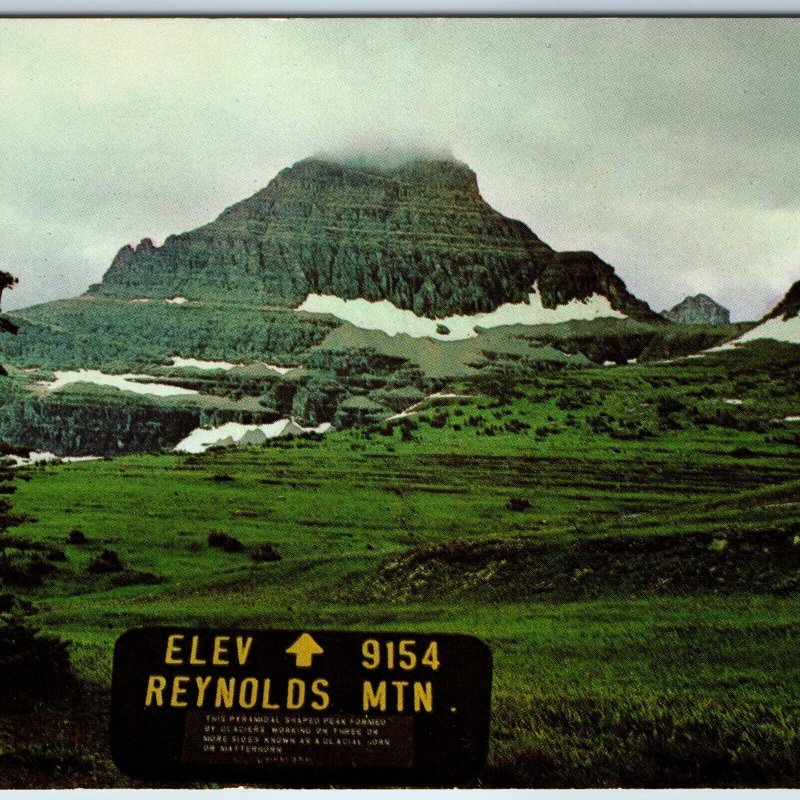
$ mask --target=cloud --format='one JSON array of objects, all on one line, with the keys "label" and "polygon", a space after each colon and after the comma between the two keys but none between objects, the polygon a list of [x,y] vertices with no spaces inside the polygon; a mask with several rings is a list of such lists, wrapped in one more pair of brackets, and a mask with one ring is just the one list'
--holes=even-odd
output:
[{"label": "cloud", "polygon": [[9,308],[73,294],[99,279],[119,246],[149,236],[155,240],[205,223],[229,205],[261,188],[283,167],[316,153],[334,153],[337,158],[401,152],[450,153],[475,169],[485,198],[502,212],[524,220],[537,235],[558,249],[591,249],[614,265],[633,290],[657,308],[672,305],[686,294],[704,290],[732,309],[735,318],[757,318],[800,274],[797,226],[800,211],[799,66],[800,21],[795,19],[299,19],[276,21],[256,19],[0,20],[0,137],[0,267],[20,274],[21,284],[7,298]]},{"label": "cloud", "polygon": [[401,142],[388,140],[382,142],[376,138],[367,145],[363,142],[354,141],[349,143],[342,143],[336,147],[317,151],[313,157],[339,164],[350,166],[359,166],[380,170],[391,170],[411,161],[418,160],[453,160],[454,156],[451,149],[444,147],[434,147],[422,142],[415,145],[406,140]]}]

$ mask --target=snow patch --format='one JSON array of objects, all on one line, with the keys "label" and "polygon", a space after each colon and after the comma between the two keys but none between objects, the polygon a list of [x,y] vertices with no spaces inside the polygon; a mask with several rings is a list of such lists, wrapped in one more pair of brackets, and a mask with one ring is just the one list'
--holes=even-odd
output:
[{"label": "snow patch", "polygon": [[12,468],[43,463],[60,462],[65,462],[67,463],[96,460],[100,460],[102,456],[72,456],[60,457],[50,452],[38,452],[30,451],[27,458],[15,455],[7,455],[2,458],[9,463]]},{"label": "snow patch", "polygon": [[260,362],[266,367],[271,370],[272,370],[281,375],[284,375],[292,371],[298,367],[283,367],[266,363],[267,362]]},{"label": "snow patch", "polygon": [[800,422],[800,416],[788,416],[784,418],[783,419],[784,422]]},{"label": "snow patch", "polygon": [[192,368],[202,370],[229,370],[239,366],[244,366],[240,363],[235,363],[223,361],[212,361],[190,358],[184,358],[176,356],[172,358],[172,366],[179,368]]},{"label": "snow patch", "polygon": [[166,299],[166,303],[181,305],[185,304],[189,302],[187,298],[181,296],[177,296],[172,298]]},{"label": "snow patch", "polygon": [[656,364],[668,364],[681,362],[682,360],[705,358],[705,352],[692,354],[679,356],[669,359],[663,359],[651,362],[649,363]]},{"label": "snow patch", "polygon": [[31,451],[28,456],[28,461],[32,463],[47,463],[56,460],[57,456],[51,452],[47,451],[43,452],[35,452]]},{"label": "snow patch", "polygon": [[386,421],[401,419],[413,416],[419,412],[411,408],[409,408],[390,416],[386,418]]},{"label": "snow patch", "polygon": [[[186,358],[175,356],[172,359],[172,366],[178,368],[192,368],[200,370],[230,370],[237,367],[245,367],[244,363],[237,363],[222,361],[205,360],[192,358]],[[281,375],[286,375],[297,367],[283,367],[262,362],[258,362],[267,368]]]},{"label": "snow patch", "polygon": [[[416,338],[429,337],[445,341],[461,340],[477,336],[476,327],[489,328],[518,324],[531,325],[555,323],[578,319],[590,320],[600,317],[624,318],[624,315],[611,308],[609,301],[604,296],[594,295],[584,301],[575,300],[554,309],[543,309],[539,294],[529,294],[529,303],[504,303],[494,311],[469,315],[456,315],[439,319],[431,319],[417,315],[412,311],[399,308],[388,300],[370,301],[361,298],[348,300],[331,295],[309,294],[296,310],[311,313],[330,314],[359,328],[370,330],[379,330],[391,336],[403,333]],[[443,330],[442,325],[449,333],[437,332]]]},{"label": "snow patch", "polygon": [[264,425],[245,424],[230,422],[214,428],[197,428],[175,446],[175,452],[200,453],[213,446],[239,446],[262,443],[270,439],[312,432],[322,434],[330,429],[331,423],[327,422],[315,427],[303,427],[290,418],[286,418]]},{"label": "snow patch", "polygon": [[469,398],[473,395],[453,393],[438,392],[428,396],[422,400],[417,402],[400,412],[386,418],[386,421],[405,418],[415,415],[420,407],[426,402],[432,399],[444,399]]},{"label": "snow patch", "polygon": [[199,393],[195,390],[154,382],[138,382],[146,379],[155,380],[153,376],[132,374],[110,375],[97,370],[90,370],[83,369],[68,371],[55,371],[55,381],[49,382],[42,382],[38,385],[45,387],[47,391],[54,391],[70,384],[83,382],[112,387],[137,394],[144,394],[162,397],[177,395],[195,395]]},{"label": "snow patch", "polygon": [[723,402],[727,404],[734,405],[738,406],[743,404],[743,401],[740,399],[732,398],[730,399],[723,399]]},{"label": "snow patch", "polygon": [[771,339],[789,343],[800,344],[800,316],[786,320],[780,317],[770,319],[738,337],[717,347],[712,348],[705,352],[711,352],[731,349],[737,345],[760,339]]}]

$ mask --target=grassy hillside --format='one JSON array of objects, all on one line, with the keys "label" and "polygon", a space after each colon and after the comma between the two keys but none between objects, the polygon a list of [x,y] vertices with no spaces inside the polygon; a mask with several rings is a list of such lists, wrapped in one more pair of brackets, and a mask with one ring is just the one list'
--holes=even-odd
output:
[{"label": "grassy hillside", "polygon": [[290,310],[251,305],[209,302],[174,305],[161,300],[142,303],[93,295],[35,306],[9,315],[20,328],[17,336],[4,338],[1,358],[19,367],[40,367],[50,369],[96,368],[119,372],[168,363],[171,356],[234,361],[264,359],[276,364],[295,363],[296,356],[321,341],[338,323],[334,320],[295,314]]},{"label": "grassy hillside", "polygon": [[[497,366],[455,388],[472,397],[427,401],[410,417],[337,432],[322,440],[301,439],[199,456],[150,455],[26,469],[19,477],[14,510],[31,516],[14,534],[64,553],[43,576],[36,551],[7,549],[5,582],[34,605],[33,619],[70,640],[85,694],[54,711],[0,717],[3,785],[129,785],[109,761],[104,728],[112,642],[125,628],[144,623],[469,631],[489,641],[496,667],[490,759],[479,781],[486,786],[780,786],[800,784],[800,668],[797,663],[800,566],[799,426],[782,418],[797,414],[798,347],[766,343],[676,364],[569,370],[524,377]],[[103,573],[89,569],[105,549],[116,553],[122,569]],[[243,549],[228,553],[207,543],[214,531],[236,538]],[[252,553],[268,543],[280,559],[257,562]],[[75,529],[85,536],[83,543],[66,543]]]},{"label": "grassy hillside", "polygon": [[[516,325],[480,331],[473,339],[448,342],[363,330],[330,317],[256,305],[192,302],[181,305],[155,299],[145,303],[91,294],[22,310],[13,315],[20,333],[5,339],[0,357],[10,376],[0,377],[0,440],[62,455],[115,455],[125,452],[155,452],[172,449],[192,428],[231,420],[262,423],[290,415],[306,426],[329,422],[340,428],[378,420],[400,411],[457,378],[477,377],[491,383],[497,371],[519,379],[610,362],[665,359],[721,343],[739,332],[742,326],[681,326],[612,319],[533,326]],[[50,393],[43,384],[54,379],[54,370],[96,369],[112,374],[133,373],[200,393],[166,400],[82,383]],[[230,370],[188,369],[171,365],[173,356],[241,364]],[[268,364],[295,368],[281,377]]]},{"label": "grassy hillside", "polygon": [[257,305],[199,301],[177,306],[160,299],[145,303],[93,294],[36,306],[8,315],[20,329],[17,336],[3,339],[0,359],[21,368],[66,369],[91,368],[115,372],[149,370],[169,364],[171,356],[246,362],[261,360],[280,365],[295,365],[308,350],[365,348],[413,362],[432,378],[468,374],[486,351],[579,365],[609,360],[624,363],[630,359],[657,360],[694,353],[740,335],[749,325],[669,325],[610,318],[533,326],[516,325],[484,330],[475,339],[447,342],[401,335],[392,338],[378,331],[362,330],[327,315],[296,313],[289,309]]}]

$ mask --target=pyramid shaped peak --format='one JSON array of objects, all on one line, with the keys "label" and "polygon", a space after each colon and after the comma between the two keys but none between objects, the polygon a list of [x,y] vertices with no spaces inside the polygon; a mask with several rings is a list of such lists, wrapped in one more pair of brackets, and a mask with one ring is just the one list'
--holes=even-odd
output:
[{"label": "pyramid shaped peak", "polygon": [[474,170],[444,151],[386,150],[370,153],[316,154],[282,170],[265,188],[227,208],[215,220],[195,230],[168,237],[161,247],[122,248],[104,277],[101,289],[107,293],[136,297],[231,298],[297,308],[311,294],[330,295],[346,300],[389,301],[400,309],[431,318],[491,312],[505,303],[527,303],[532,292],[539,294],[544,308],[552,308],[599,294],[607,298],[614,310],[642,319],[661,320],[647,305],[633,297],[611,267],[591,252],[556,253],[521,222],[504,216],[482,199]]},{"label": "pyramid shaped peak", "polygon": [[687,324],[702,324],[721,325],[730,323],[730,311],[703,292],[692,296],[688,296],[670,309],[662,312],[663,316],[673,322]]}]

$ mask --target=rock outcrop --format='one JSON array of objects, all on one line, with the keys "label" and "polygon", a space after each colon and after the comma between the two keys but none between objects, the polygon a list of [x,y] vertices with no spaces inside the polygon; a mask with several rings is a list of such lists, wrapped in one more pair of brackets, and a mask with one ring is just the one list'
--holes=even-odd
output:
[{"label": "rock outcrop", "polygon": [[764,316],[763,321],[779,318],[785,320],[793,319],[800,314],[800,279],[791,286],[782,300],[769,312]]}]

